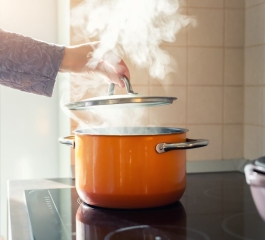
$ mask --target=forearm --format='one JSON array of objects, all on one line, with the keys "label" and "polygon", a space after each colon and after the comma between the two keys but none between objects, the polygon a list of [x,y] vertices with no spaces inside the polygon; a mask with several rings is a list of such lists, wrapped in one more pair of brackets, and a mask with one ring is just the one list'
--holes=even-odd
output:
[{"label": "forearm", "polygon": [[105,79],[118,85],[121,87],[125,86],[123,81],[119,77],[125,75],[129,80],[130,76],[129,71],[126,65],[122,59],[112,51],[108,51],[101,56],[96,57],[100,52],[94,52],[99,46],[99,42],[91,42],[89,43],[66,47],[65,46],[65,51],[63,59],[59,71],[62,72],[85,74],[97,73],[105,76]]},{"label": "forearm", "polygon": [[129,71],[125,63],[120,58],[120,57],[111,51],[106,52],[104,55],[97,58],[94,51],[98,46],[98,42],[89,43],[67,47],[50,44],[27,37],[12,33],[5,32],[0,29],[0,84],[40,95],[51,96],[54,87],[55,81],[58,71],[63,72],[83,74],[99,73],[104,76],[109,81],[119,85],[120,87],[124,87],[124,83],[119,77],[125,75],[129,79]]},{"label": "forearm", "polygon": [[15,88],[24,91],[47,96],[51,96],[53,89],[56,77],[60,67],[64,53],[64,47],[50,44],[16,34],[7,32],[0,30],[0,83],[3,85]]},{"label": "forearm", "polygon": [[89,59],[92,55],[94,50],[96,47],[98,43],[94,42],[92,43],[65,47],[64,56],[59,70],[60,72],[77,73],[87,72],[88,70],[88,66],[87,66]]}]

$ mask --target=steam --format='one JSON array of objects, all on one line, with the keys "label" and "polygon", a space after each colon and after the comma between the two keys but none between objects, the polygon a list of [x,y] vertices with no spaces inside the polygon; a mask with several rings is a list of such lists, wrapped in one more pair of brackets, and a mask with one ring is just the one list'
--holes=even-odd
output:
[{"label": "steam", "polygon": [[139,126],[148,122],[149,112],[145,108],[141,107],[101,107],[99,106],[90,108],[86,111],[81,111],[69,110],[63,105],[67,102],[76,102],[88,98],[100,96],[106,96],[108,91],[108,84],[106,84],[106,80],[101,75],[97,74],[91,74],[87,76],[73,75],[71,77],[73,81],[71,81],[71,93],[70,100],[68,95],[64,94],[61,99],[60,105],[65,115],[69,116],[72,120],[78,123],[78,129],[106,128],[111,126],[114,127],[126,127]]},{"label": "steam", "polygon": [[88,41],[90,39],[99,39],[101,43],[98,48],[93,52],[93,59],[102,59],[105,54],[111,50],[115,50],[130,59],[130,61],[136,65],[144,68],[148,68],[151,76],[156,78],[163,79],[169,70],[170,58],[167,52],[161,49],[160,45],[164,42],[174,42],[176,39],[176,34],[184,27],[191,23],[195,23],[193,19],[179,13],[180,4],[179,0],[89,0],[85,0],[79,5],[72,10],[72,21],[75,33]]},{"label": "steam", "polygon": [[[95,133],[99,133],[98,128],[103,128],[107,129],[110,127],[128,127],[127,134],[133,134],[133,129],[130,133],[130,127],[141,126],[147,124],[149,113],[146,109],[142,108],[133,107],[129,108],[117,107],[118,108],[112,107],[111,108],[105,107],[104,108],[100,107],[90,108],[89,111],[79,111],[69,110],[64,107],[63,109],[68,116],[78,124],[77,129],[90,129],[90,133],[94,129]],[[63,106],[63,100],[60,105]]]},{"label": "steam", "polygon": [[[106,57],[108,52],[113,51],[118,55],[129,60],[131,64],[148,70],[151,77],[159,79],[164,79],[166,74],[173,69],[170,66],[173,62],[168,53],[161,48],[161,44],[168,42],[174,42],[176,39],[176,35],[182,28],[195,23],[194,19],[181,14],[180,11],[180,0],[85,0],[73,9],[71,22],[76,40],[84,42],[101,41],[90,57],[89,65],[93,68],[98,64],[100,60]],[[84,129],[94,127],[123,126],[133,126],[148,125],[149,112],[144,108],[122,108],[98,109],[94,108],[87,111],[70,111],[62,106],[66,114],[79,124],[78,128]],[[72,76],[71,97],[70,101],[73,102],[96,96],[105,96],[107,92],[107,87],[106,80],[101,76],[96,74],[85,76]],[[66,102],[62,100],[62,105]]]}]

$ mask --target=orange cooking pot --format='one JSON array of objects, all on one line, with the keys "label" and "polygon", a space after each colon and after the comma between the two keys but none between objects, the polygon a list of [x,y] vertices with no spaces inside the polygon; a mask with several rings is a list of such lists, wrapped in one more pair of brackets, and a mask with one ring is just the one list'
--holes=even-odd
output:
[{"label": "orange cooking pot", "polygon": [[145,208],[161,206],[175,202],[180,199],[185,190],[186,184],[186,149],[201,147],[208,145],[208,140],[191,140],[186,138],[187,129],[159,127],[151,127],[147,128],[139,127],[129,128],[96,128],[76,130],[74,136],[67,137],[58,139],[60,143],[73,146],[75,149],[76,189],[81,199],[88,204],[101,207],[112,208]]}]

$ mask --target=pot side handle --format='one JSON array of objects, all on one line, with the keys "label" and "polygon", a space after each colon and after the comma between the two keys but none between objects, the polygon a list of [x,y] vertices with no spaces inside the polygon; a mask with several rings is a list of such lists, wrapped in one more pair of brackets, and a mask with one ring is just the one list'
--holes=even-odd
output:
[{"label": "pot side handle", "polygon": [[197,148],[203,147],[208,145],[209,144],[209,140],[201,139],[186,139],[186,142],[178,143],[160,143],[156,145],[156,152],[158,153],[162,153],[167,152],[173,150],[181,150]]},{"label": "pot side handle", "polygon": [[74,142],[75,137],[74,135],[70,135],[72,136],[61,137],[58,139],[59,143],[66,145],[71,146],[74,148],[75,148],[75,140]]}]

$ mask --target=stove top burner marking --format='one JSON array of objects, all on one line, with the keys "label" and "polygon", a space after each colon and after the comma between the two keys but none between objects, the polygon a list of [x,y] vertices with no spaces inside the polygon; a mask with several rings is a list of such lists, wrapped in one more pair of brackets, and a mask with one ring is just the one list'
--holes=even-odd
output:
[{"label": "stove top burner marking", "polygon": [[[160,240],[175,240],[171,237],[173,233],[175,238],[176,237],[178,237],[178,240],[194,239],[201,240],[210,240],[209,236],[204,233],[197,230],[183,227],[171,226],[161,226],[143,225],[139,225],[137,226],[133,226],[129,227],[121,228],[109,233],[105,236],[104,240],[112,240],[115,235],[123,232],[137,230],[141,229],[145,230],[146,228],[146,234],[147,232],[149,238],[147,239]],[[172,230],[180,230],[186,233],[184,234],[186,235],[180,235],[177,233],[178,235],[176,236]],[[165,229],[171,229],[171,231],[167,231],[167,232],[163,231],[163,227]],[[152,236],[154,232],[155,236]],[[141,237],[145,237],[144,235]],[[139,237],[141,236],[136,236]]]},{"label": "stove top burner marking", "polygon": [[[245,229],[243,235],[248,234],[252,236],[254,237],[252,238],[242,236],[235,232],[236,230],[236,228],[233,232],[233,228],[231,231],[231,228],[228,226],[230,222],[237,226],[238,220],[241,221],[245,219],[249,219],[252,217],[256,218],[258,217],[256,212],[249,212],[247,213],[241,213],[230,216],[227,218],[223,220],[222,225],[223,230],[230,235],[238,239],[245,240],[259,240],[261,236],[260,235],[257,239],[254,235],[259,235],[259,234],[256,229],[252,227],[250,232],[246,232],[247,229]],[[247,223],[244,224],[248,225]],[[249,220],[250,221],[254,219]],[[249,215],[248,217],[246,216]]]},{"label": "stove top burner marking", "polygon": [[247,199],[244,196],[244,188],[243,188],[239,186],[233,186],[227,187],[218,187],[205,190],[204,189],[204,194],[209,197],[224,201],[243,202],[241,201],[248,202],[253,200],[251,198]]}]

